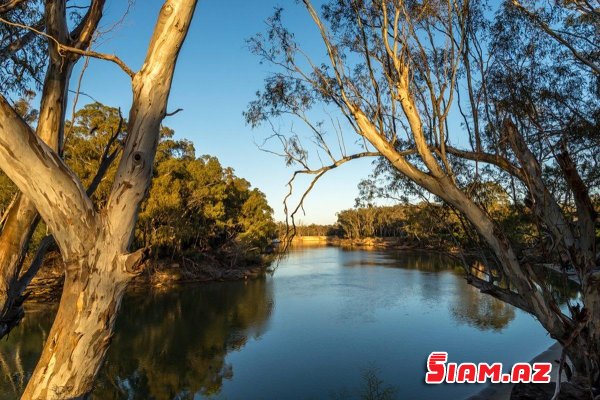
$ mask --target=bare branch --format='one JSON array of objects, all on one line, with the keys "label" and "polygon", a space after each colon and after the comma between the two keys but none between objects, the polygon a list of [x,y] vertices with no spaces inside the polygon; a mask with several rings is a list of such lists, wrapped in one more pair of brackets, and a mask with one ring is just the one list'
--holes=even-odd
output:
[{"label": "bare branch", "polygon": [[[293,222],[295,214],[303,207],[303,202],[316,183],[325,173],[342,165],[349,161],[360,158],[369,157],[377,157],[381,155],[379,152],[361,152],[340,158],[331,164],[317,169],[304,169],[295,171],[292,177],[287,184],[289,191],[284,200],[285,209],[287,210],[287,200],[293,195],[293,183],[297,176],[304,174],[307,175],[315,175],[309,186],[305,191],[297,205],[290,215]],[[286,210],[286,217],[288,214]]]},{"label": "bare branch", "polygon": [[109,139],[102,153],[98,169],[89,186],[86,192],[90,199],[101,182],[112,163],[118,156],[122,149],[122,145],[120,145],[115,149],[111,151],[111,149],[121,133],[124,121],[119,108],[119,122],[117,128]]},{"label": "bare branch", "polygon": [[18,281],[16,291],[21,294],[22,294],[35,276],[43,264],[46,255],[51,246],[56,243],[52,235],[47,235],[42,239],[30,264],[27,270],[21,276]]},{"label": "bare branch", "polygon": [[183,108],[177,108],[177,109],[171,112],[169,112],[165,113],[165,117],[168,117],[173,116],[182,111],[183,111]]},{"label": "bare branch", "polygon": [[498,167],[502,170],[514,176],[525,183],[526,179],[521,168],[518,167],[513,164],[507,159],[497,154],[487,153],[480,151],[467,151],[458,149],[451,146],[446,146],[447,152],[457,157],[458,157],[474,161],[479,161],[494,165]]},{"label": "bare branch", "polygon": [[83,50],[88,48],[96,31],[99,22],[102,16],[103,8],[106,0],[92,0],[92,2],[83,18],[78,26],[72,31],[70,36],[74,38],[71,47]]},{"label": "bare branch", "polygon": [[479,289],[483,293],[488,294],[502,301],[512,305],[520,309],[529,313],[533,313],[534,311],[526,301],[519,294],[508,289],[501,288],[489,282],[479,278],[472,274],[468,274],[466,279],[469,284]]},{"label": "bare branch", "polygon": [[64,53],[71,53],[109,61],[114,63],[120,67],[126,74],[132,78],[135,76],[135,72],[128,67],[126,63],[116,56],[97,52],[89,50],[84,50],[66,45],[61,43],[54,37],[33,27],[17,23],[11,22],[1,17],[0,18],[0,22],[10,25],[30,30],[53,41],[56,45],[58,51],[61,56],[64,56]]}]

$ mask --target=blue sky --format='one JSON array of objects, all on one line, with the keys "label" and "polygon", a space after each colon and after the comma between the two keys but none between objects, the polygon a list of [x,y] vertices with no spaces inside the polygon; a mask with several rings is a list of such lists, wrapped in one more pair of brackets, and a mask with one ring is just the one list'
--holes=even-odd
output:
[{"label": "blue sky", "polygon": [[[253,129],[246,125],[242,113],[260,88],[271,67],[265,64],[260,65],[258,57],[250,53],[246,45],[246,39],[265,29],[265,19],[272,15],[275,6],[284,6],[287,25],[300,35],[306,49],[315,56],[323,55],[324,51],[314,26],[306,11],[292,0],[275,1],[271,0],[233,1],[199,0],[192,26],[180,55],[169,101],[169,110],[184,108],[182,112],[166,119],[165,124],[175,129],[177,137],[191,139],[194,143],[198,154],[216,155],[223,165],[233,167],[237,175],[247,179],[266,194],[278,220],[284,219],[282,202],[287,191],[286,184],[293,171],[278,157],[259,150],[256,145],[271,133],[268,127]],[[337,211],[352,207],[358,193],[357,183],[372,171],[371,160],[356,160],[326,174],[312,192],[305,204],[306,214],[297,218],[304,223],[333,223]],[[162,2],[158,0],[137,0],[118,28],[100,38],[94,50],[116,54],[136,71],[141,65],[157,14]],[[82,80],[81,91],[108,105],[121,107],[126,116],[131,99],[130,79],[115,65],[106,61],[91,60]],[[100,28],[106,30],[124,15],[127,1],[109,1]],[[75,89],[82,63],[81,61],[73,73],[71,89]],[[85,105],[91,99],[81,96],[77,106]],[[293,126],[302,135],[301,123]],[[72,113],[70,104],[67,118]]]}]

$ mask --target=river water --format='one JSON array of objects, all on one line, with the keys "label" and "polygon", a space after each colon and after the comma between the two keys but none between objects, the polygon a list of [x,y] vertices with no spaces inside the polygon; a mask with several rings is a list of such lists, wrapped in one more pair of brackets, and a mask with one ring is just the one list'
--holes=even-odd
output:
[{"label": "river water", "polygon": [[[456,262],[439,254],[354,250],[331,247],[295,248],[286,259],[280,262],[273,276],[250,281],[189,285],[166,291],[136,288],[123,301],[112,345],[93,394],[93,399],[361,399],[378,389],[393,395],[379,399],[462,399],[481,390],[481,385],[462,384],[430,386],[424,384],[426,358],[431,351],[447,351],[451,362],[502,362],[509,365],[519,361],[527,361],[551,345],[552,341],[533,317],[480,293],[466,283]],[[0,399],[17,399],[35,363],[53,318],[54,307],[31,308],[22,324],[0,343]]]}]

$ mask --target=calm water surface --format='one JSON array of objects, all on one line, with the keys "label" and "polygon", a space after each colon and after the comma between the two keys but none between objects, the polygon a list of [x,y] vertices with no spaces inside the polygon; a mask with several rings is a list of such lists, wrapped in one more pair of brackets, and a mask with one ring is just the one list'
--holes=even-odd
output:
[{"label": "calm water surface", "polygon": [[[496,362],[512,363],[529,360],[553,343],[532,317],[479,293],[465,283],[455,262],[442,256],[423,253],[399,253],[322,247],[296,249],[280,264],[273,277],[246,282],[216,283],[183,287],[165,292],[133,290],[124,300],[114,339],[94,393],[95,399],[358,399],[366,387],[365,373],[376,374],[384,387],[394,387],[397,399],[461,399],[480,390],[478,385],[427,386],[423,383],[426,357],[431,351],[448,351],[451,361]],[[0,342],[0,399],[16,399],[36,361],[53,318],[54,308],[42,308],[28,313],[25,321],[7,339]]]}]

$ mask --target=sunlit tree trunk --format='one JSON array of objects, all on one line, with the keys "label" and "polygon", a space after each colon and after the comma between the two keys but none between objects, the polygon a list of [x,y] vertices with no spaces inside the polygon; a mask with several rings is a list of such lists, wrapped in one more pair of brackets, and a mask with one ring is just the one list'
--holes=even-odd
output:
[{"label": "sunlit tree trunk", "polygon": [[[25,196],[19,194],[6,212],[5,223],[0,234],[0,338],[18,321],[22,313],[19,306],[14,305],[22,294],[23,286],[19,284],[19,277],[30,240],[39,220],[39,216],[33,202]],[[40,109],[36,133],[40,139],[56,152],[60,152],[63,140],[65,111],[72,68],[80,56],[76,54],[61,54],[54,40],[48,40],[49,63],[42,92]],[[93,34],[101,17],[104,0],[95,0],[80,24],[73,33],[73,39],[67,27],[66,1],[48,1],[45,8],[45,22],[47,33],[60,43],[86,48],[89,44]]]},{"label": "sunlit tree trunk", "polygon": [[4,99],[0,102],[0,166],[21,191],[33,202],[52,232],[65,262],[67,270],[63,293],[55,321],[50,331],[41,356],[23,395],[22,399],[69,399],[86,397],[92,389],[92,384],[101,365],[109,345],[115,318],[127,283],[138,273],[146,254],[144,249],[131,253],[130,248],[139,207],[149,187],[161,120],[165,117],[168,97],[178,54],[190,24],[195,6],[196,0],[167,0],[161,9],[143,66],[132,78],[133,100],[129,116],[126,143],[108,203],[100,213],[96,212],[81,183],[55,152],[42,142],[16,114]]}]

